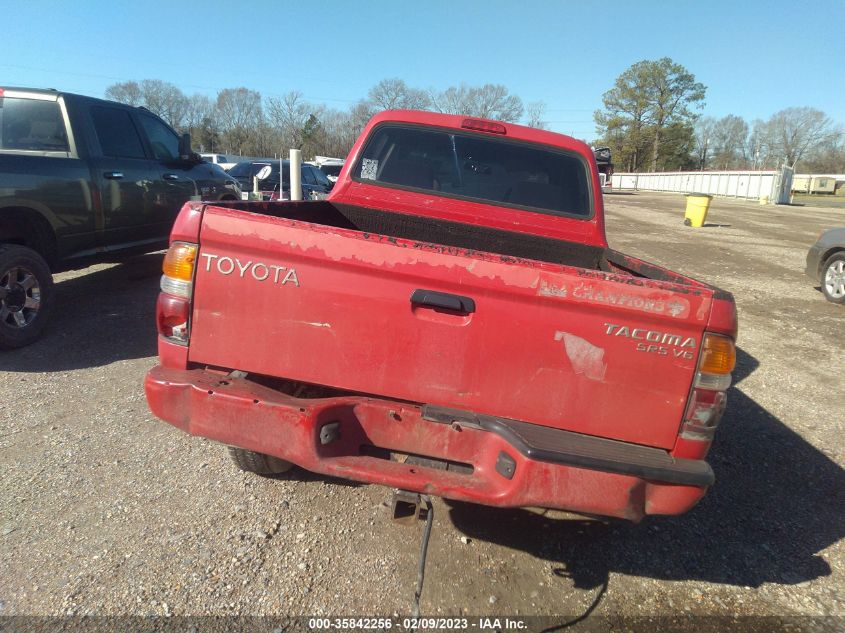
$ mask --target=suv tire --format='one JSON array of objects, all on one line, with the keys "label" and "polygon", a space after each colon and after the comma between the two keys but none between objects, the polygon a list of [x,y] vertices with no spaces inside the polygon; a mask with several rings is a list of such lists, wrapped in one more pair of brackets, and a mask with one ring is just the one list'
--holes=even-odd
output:
[{"label": "suv tire", "polygon": [[49,267],[43,257],[33,250],[22,246],[8,244],[0,246],[0,349],[11,349],[26,346],[38,339],[48,320],[54,299],[53,279]]},{"label": "suv tire", "polygon": [[845,304],[845,252],[838,252],[827,259],[822,269],[820,280],[821,289],[827,300],[839,304]]}]

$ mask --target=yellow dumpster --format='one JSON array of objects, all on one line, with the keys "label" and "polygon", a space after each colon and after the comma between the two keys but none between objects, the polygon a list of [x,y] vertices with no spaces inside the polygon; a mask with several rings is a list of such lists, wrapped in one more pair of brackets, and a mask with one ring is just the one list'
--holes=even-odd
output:
[{"label": "yellow dumpster", "polygon": [[686,194],[687,200],[685,214],[684,225],[699,228],[703,226],[706,220],[712,196],[708,194],[694,193]]}]

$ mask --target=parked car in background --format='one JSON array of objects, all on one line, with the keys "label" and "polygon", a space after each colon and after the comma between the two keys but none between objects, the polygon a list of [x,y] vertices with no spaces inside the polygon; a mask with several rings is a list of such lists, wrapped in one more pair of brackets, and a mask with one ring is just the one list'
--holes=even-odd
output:
[{"label": "parked car in background", "polygon": [[[237,179],[243,193],[242,196],[245,200],[253,189],[253,179],[263,167],[270,166],[272,170],[270,176],[259,182],[259,190],[264,200],[290,199],[290,164],[288,160],[283,161],[283,172],[281,192],[279,196],[279,169],[280,161],[275,159],[256,161],[245,161],[237,164],[228,171],[229,175]],[[301,179],[303,199],[309,199],[325,197],[332,188],[333,184],[319,169],[309,163],[301,163]]]},{"label": "parked car in background", "polygon": [[190,200],[225,201],[241,198],[237,181],[191,152],[189,136],[181,137],[162,120],[146,109],[53,90],[0,87],[0,348],[16,348],[35,341],[46,324],[53,301],[52,272],[88,265],[93,259],[165,248],[172,223],[183,204]]},{"label": "parked car in background", "polygon": [[343,167],[343,163],[337,164],[331,163],[319,165],[319,170],[326,175],[328,179],[332,182],[336,182],[341,171]]},{"label": "parked car in background", "polygon": [[605,146],[593,148],[593,151],[599,173],[601,188],[603,193],[610,193],[612,190],[612,183],[611,181],[614,170],[614,166],[612,160],[611,149]]},{"label": "parked car in background", "polygon": [[217,164],[222,164],[232,162],[227,156],[221,154],[213,153],[200,153],[200,157],[202,157],[207,162]]},{"label": "parked car in background", "polygon": [[328,178],[332,183],[336,182],[346,160],[343,159],[320,156],[316,156],[314,163]]},{"label": "parked car in background", "polygon": [[809,250],[806,260],[806,274],[815,281],[819,283],[822,291],[827,300],[840,304],[845,304],[845,227],[839,227],[822,232],[815,243]]},{"label": "parked car in background", "polygon": [[237,163],[247,159],[246,157],[227,155],[212,153],[201,153],[200,156],[208,162],[220,166],[225,171],[227,171],[237,164]]}]

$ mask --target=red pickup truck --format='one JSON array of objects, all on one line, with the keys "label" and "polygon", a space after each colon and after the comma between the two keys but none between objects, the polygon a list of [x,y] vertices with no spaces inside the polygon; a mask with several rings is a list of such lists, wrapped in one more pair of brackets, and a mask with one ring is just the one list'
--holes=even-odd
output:
[{"label": "red pickup truck", "polygon": [[602,196],[596,163],[589,146],[563,135],[506,123],[414,111],[388,111],[373,117],[356,142],[329,198],[323,201],[187,203],[173,227],[157,308],[160,364],[147,373],[145,387],[150,408],[160,418],[188,432],[224,443],[241,469],[264,473],[282,472],[294,465],[319,473],[487,505],[544,507],[639,520],[646,514],[679,514],[694,506],[714,479],[705,458],[723,410],[734,364],[737,321],[733,297],[721,290],[610,249],[605,236]]}]

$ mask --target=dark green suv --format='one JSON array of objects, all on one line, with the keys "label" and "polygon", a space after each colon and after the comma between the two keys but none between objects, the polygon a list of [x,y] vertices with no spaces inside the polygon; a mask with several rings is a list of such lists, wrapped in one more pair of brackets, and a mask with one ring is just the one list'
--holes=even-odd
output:
[{"label": "dark green suv", "polygon": [[97,258],[157,250],[166,246],[172,223],[184,203],[190,200],[235,201],[241,198],[238,182],[218,166],[205,162],[190,150],[190,138],[182,137],[157,116],[145,109],[68,93],[10,87],[0,89],[0,348],[20,347],[37,339],[47,321],[53,297],[52,272],[88,265]]}]

